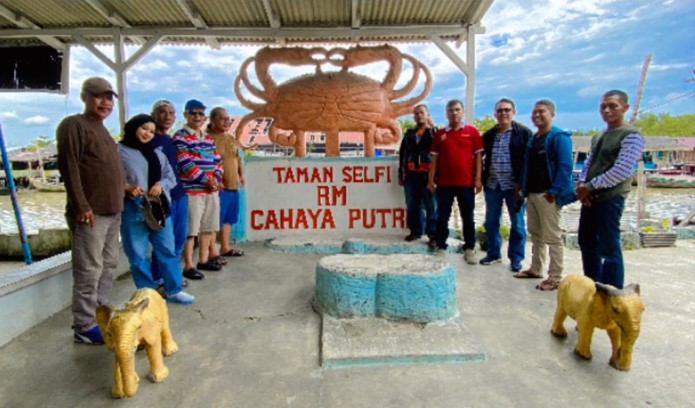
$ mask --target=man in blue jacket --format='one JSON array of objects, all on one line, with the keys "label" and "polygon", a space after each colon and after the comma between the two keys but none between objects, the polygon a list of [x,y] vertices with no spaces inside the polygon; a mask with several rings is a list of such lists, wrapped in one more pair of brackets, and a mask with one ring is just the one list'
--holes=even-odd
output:
[{"label": "man in blue jacket", "polygon": [[514,272],[519,272],[525,255],[526,235],[524,221],[524,205],[516,206],[520,199],[521,181],[527,142],[532,135],[532,131],[523,125],[513,120],[516,112],[514,100],[503,98],[496,103],[494,115],[497,121],[497,125],[487,131],[482,135],[484,152],[482,180],[484,186],[485,204],[486,208],[485,217],[485,227],[488,245],[487,255],[478,262],[482,265],[489,265],[501,262],[501,248],[500,225],[503,204],[506,204],[511,224],[507,254],[510,261],[510,269]]},{"label": "man in blue jacket", "polygon": [[574,189],[572,144],[570,133],[551,125],[555,114],[555,105],[551,100],[543,99],[535,103],[531,117],[537,131],[527,144],[525,161],[522,177],[522,195],[527,201],[527,216],[528,230],[532,243],[532,262],[530,268],[515,274],[516,278],[543,278],[542,270],[547,258],[546,250],[549,252],[548,278],[535,287],[540,290],[556,290],[562,277],[564,249],[562,238],[561,221],[561,208],[575,201],[577,197]]}]

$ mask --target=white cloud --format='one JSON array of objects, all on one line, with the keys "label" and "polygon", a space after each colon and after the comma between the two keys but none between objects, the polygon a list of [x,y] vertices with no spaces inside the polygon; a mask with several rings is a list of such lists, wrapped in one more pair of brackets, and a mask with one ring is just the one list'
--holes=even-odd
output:
[{"label": "white cloud", "polygon": [[20,119],[16,112],[17,111],[8,111],[4,112],[0,112],[0,119],[4,120],[9,119]]},{"label": "white cloud", "polygon": [[[687,69],[692,67],[692,65],[688,63],[674,63],[670,64],[650,64],[649,69],[651,71],[664,71],[676,69]],[[641,69],[641,64],[640,67]]]},{"label": "white cloud", "polygon": [[42,124],[50,122],[50,118],[44,116],[38,115],[27,118],[22,121],[27,124]]}]

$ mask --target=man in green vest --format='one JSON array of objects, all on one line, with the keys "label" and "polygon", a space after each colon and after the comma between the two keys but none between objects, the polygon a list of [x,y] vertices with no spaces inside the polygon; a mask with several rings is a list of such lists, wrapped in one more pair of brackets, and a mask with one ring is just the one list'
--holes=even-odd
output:
[{"label": "man in green vest", "polygon": [[621,249],[620,224],[626,197],[630,191],[633,168],[641,157],[644,144],[644,139],[636,128],[624,122],[624,114],[629,108],[627,93],[619,90],[610,90],[602,96],[600,104],[600,113],[608,128],[601,134],[593,138],[590,151],[585,162],[576,192],[582,204],[578,235],[585,275],[596,281],[622,289],[624,281],[624,267]]}]

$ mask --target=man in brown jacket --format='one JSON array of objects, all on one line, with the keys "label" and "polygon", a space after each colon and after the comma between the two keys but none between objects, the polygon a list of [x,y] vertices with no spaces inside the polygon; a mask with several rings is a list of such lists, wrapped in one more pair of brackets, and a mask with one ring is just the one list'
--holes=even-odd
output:
[{"label": "man in brown jacket", "polygon": [[66,117],[59,125],[56,132],[58,147],[58,165],[67,191],[66,219],[73,236],[72,250],[73,290],[72,304],[74,339],[76,343],[103,344],[103,339],[95,320],[96,306],[108,303],[119,258],[119,231],[123,206],[125,179],[116,143],[102,122],[112,113],[116,94],[108,81],[99,77],[91,77],[82,84],[81,98],[85,105],[84,113]]}]

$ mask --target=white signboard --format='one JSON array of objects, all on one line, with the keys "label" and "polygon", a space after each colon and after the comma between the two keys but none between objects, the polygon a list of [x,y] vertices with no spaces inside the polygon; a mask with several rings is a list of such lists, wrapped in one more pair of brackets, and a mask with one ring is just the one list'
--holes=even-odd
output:
[{"label": "white signboard", "polygon": [[388,231],[406,229],[406,212],[403,188],[397,184],[398,157],[350,158],[277,158],[251,157],[245,162],[246,198],[245,208],[246,238],[251,241],[287,236],[310,234],[317,237],[325,235],[358,237],[362,235],[382,233]]}]

